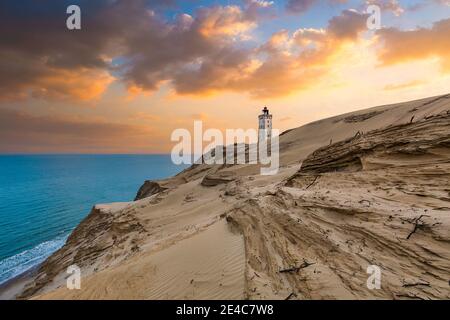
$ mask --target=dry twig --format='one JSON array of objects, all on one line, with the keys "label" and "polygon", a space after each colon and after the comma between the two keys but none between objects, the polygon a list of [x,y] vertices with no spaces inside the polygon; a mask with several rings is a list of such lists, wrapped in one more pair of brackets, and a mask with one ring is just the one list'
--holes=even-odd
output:
[{"label": "dry twig", "polygon": [[420,228],[424,227],[426,225],[424,221],[420,220],[424,217],[429,215],[420,215],[419,217],[414,219],[411,223],[414,223],[414,227],[412,231],[409,234],[406,239],[408,239]]},{"label": "dry twig", "polygon": [[320,176],[318,174],[313,181],[307,186],[305,190],[306,190],[312,186],[317,180]]},{"label": "dry twig", "polygon": [[297,297],[297,296],[294,292],[290,293],[285,299],[286,300],[291,300],[289,299],[293,297]]},{"label": "dry twig", "polygon": [[311,263],[304,260],[304,261],[301,265],[297,267],[293,267],[285,269],[280,270],[279,273],[286,273],[293,272],[297,272],[301,269],[308,267],[315,264],[316,263]]}]

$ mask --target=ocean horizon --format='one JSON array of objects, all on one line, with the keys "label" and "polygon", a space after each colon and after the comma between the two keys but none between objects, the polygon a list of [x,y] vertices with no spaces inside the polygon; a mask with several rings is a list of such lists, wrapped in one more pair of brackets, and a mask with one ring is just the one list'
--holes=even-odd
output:
[{"label": "ocean horizon", "polygon": [[0,284],[5,282],[36,266],[61,247],[71,232],[89,213],[94,204],[102,203],[132,201],[138,190],[145,180],[163,179],[176,174],[186,168],[186,165],[173,165],[169,154],[1,154],[0,162]]}]

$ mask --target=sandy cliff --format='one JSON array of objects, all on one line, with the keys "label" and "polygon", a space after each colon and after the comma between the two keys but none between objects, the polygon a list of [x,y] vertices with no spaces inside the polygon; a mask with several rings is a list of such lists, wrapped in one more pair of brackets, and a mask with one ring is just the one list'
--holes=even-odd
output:
[{"label": "sandy cliff", "polygon": [[[172,178],[143,184],[134,202],[95,206],[90,214],[73,232],[65,246],[45,261],[18,298],[65,299],[163,299],[167,298],[278,299],[342,299],[346,298],[429,299],[450,298],[450,94],[406,103],[373,108],[318,121],[283,133],[280,138],[280,155],[281,167],[277,175],[261,176],[257,165],[221,166],[195,165]],[[83,274],[81,290],[67,290],[65,286],[66,268],[74,263],[80,266]],[[382,271],[381,290],[369,290],[366,285],[368,265],[378,265]]]}]

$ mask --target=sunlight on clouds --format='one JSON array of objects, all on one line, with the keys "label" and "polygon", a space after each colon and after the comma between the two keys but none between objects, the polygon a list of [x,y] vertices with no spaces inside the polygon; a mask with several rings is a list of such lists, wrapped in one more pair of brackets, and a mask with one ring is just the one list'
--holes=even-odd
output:
[{"label": "sunlight on clouds", "polygon": [[[40,32],[30,36],[28,22],[20,20],[20,11],[7,13],[16,19],[5,19],[3,23],[11,33],[11,41],[0,42],[0,111],[13,105],[21,110],[33,109],[36,113],[2,113],[19,124],[27,139],[22,139],[14,126],[9,128],[7,134],[21,143],[40,144],[51,151],[50,140],[54,145],[74,142],[63,150],[96,150],[108,152],[167,152],[170,148],[170,132],[178,127],[191,128],[194,120],[202,120],[205,127],[224,128],[253,128],[257,126],[256,116],[266,104],[274,115],[274,127],[283,130],[327,117],[368,107],[447,93],[450,83],[450,20],[434,21],[432,15],[417,22],[428,27],[412,27],[401,22],[412,14],[400,1],[363,1],[364,5],[371,3],[381,3],[390,20],[383,20],[383,25],[396,25],[376,31],[367,31],[367,15],[360,5],[356,11],[347,1],[329,0],[321,2],[337,4],[320,23],[312,22],[306,11],[318,5],[319,1],[287,1],[303,20],[288,20],[285,9],[268,0],[244,0],[235,5],[219,5],[193,6],[189,13],[179,12],[169,18],[151,6],[153,2],[137,1],[131,7],[127,1],[119,0],[98,5],[102,19],[92,16],[93,25],[89,32],[74,34],[73,41],[66,41],[67,31],[53,27],[60,24],[58,18],[52,17],[38,25]],[[78,108],[94,101],[94,108]],[[83,136],[76,138],[79,130],[84,130]],[[43,131],[41,123],[49,127]]]},{"label": "sunlight on clouds", "polygon": [[441,62],[443,72],[450,72],[450,19],[446,19],[434,23],[431,29],[421,28],[413,30],[404,31],[392,28],[384,29],[378,32],[380,39],[384,44],[383,50],[380,53],[380,60],[385,65],[391,65],[410,61],[426,59],[434,57],[439,58]]},{"label": "sunlight on clouds", "polygon": [[53,72],[40,78],[35,85],[36,89],[32,91],[35,97],[43,97],[53,99],[71,99],[83,101],[99,100],[106,89],[115,79],[107,71],[91,70],[85,69],[76,71],[64,70],[56,70]]},{"label": "sunlight on clouds", "polygon": [[217,7],[210,9],[199,10],[199,24],[200,22],[199,30],[202,35],[206,37],[223,36],[234,36],[243,35],[248,31],[255,27],[257,24],[246,19],[245,14],[239,6],[228,6],[224,7]]},{"label": "sunlight on clouds", "polygon": [[389,91],[394,90],[398,90],[410,88],[424,85],[426,82],[422,80],[413,80],[411,81],[402,83],[390,84],[386,85],[383,89]]}]

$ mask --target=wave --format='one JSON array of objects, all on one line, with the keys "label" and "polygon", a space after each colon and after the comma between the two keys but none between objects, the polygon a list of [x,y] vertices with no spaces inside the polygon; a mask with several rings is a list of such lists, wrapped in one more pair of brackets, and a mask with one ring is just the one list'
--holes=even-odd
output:
[{"label": "wave", "polygon": [[24,251],[13,256],[7,258],[0,261],[0,284],[1,284],[11,279],[36,266],[41,263],[49,256],[64,245],[67,239],[68,235],[61,236],[49,241],[44,242],[40,244],[33,248]]}]

